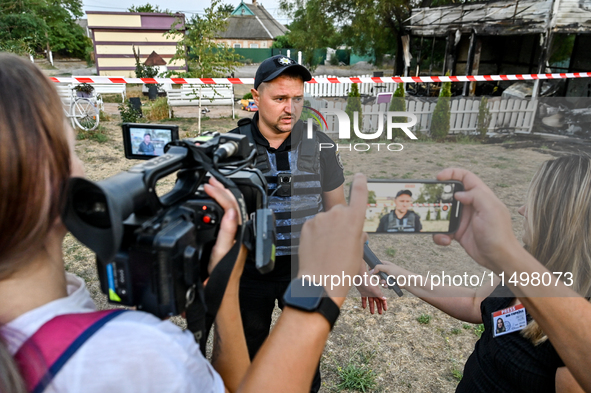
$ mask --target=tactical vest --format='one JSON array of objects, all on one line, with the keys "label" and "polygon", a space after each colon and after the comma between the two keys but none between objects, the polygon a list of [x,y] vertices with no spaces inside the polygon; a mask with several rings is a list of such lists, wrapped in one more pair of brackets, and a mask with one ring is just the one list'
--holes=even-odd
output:
[{"label": "tactical vest", "polygon": [[386,232],[415,232],[415,226],[416,214],[409,210],[407,217],[400,219],[395,215],[394,211],[390,211],[388,215],[388,222],[386,228]]},{"label": "tactical vest", "polygon": [[276,256],[291,255],[296,255],[298,251],[300,233],[304,222],[323,210],[320,165],[320,156],[318,136],[315,131],[312,139],[308,139],[302,129],[302,139],[294,149],[294,143],[289,151],[270,153],[265,146],[260,145],[255,142],[250,119],[241,119],[238,123],[239,127],[238,132],[247,136],[257,149],[257,158],[256,167],[263,172],[268,183],[269,207],[274,211],[276,218],[277,241]]}]

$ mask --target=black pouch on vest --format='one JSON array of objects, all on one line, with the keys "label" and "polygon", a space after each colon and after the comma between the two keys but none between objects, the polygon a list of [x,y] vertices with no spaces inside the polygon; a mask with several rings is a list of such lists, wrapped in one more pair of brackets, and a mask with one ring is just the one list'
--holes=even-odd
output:
[{"label": "black pouch on vest", "polygon": [[277,190],[276,195],[282,197],[288,197],[292,196],[292,189],[293,185],[291,172],[277,172]]}]

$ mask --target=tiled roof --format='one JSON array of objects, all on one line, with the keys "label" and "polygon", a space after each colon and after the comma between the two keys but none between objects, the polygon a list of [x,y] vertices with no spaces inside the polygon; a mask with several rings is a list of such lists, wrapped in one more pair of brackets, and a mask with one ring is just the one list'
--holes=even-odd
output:
[{"label": "tiled roof", "polygon": [[272,17],[268,11],[260,4],[245,4],[255,15],[233,15],[228,18],[228,25],[227,30],[218,34],[216,38],[263,39],[274,39],[278,36],[286,34],[288,29]]}]

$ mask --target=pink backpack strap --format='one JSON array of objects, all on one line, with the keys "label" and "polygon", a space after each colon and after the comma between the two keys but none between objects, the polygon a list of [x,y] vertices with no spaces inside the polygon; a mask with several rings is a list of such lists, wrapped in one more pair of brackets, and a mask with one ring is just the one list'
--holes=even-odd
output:
[{"label": "pink backpack strap", "polygon": [[60,315],[45,323],[19,348],[14,357],[29,392],[42,393],[55,376],[76,351],[97,331],[110,320],[127,310],[105,310],[95,312]]}]

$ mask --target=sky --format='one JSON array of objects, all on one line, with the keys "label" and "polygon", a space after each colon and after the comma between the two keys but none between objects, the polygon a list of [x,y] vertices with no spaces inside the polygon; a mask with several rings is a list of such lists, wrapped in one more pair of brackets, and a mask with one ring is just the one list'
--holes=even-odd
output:
[{"label": "sky", "polygon": [[[173,11],[183,12],[189,17],[196,13],[203,13],[203,10],[210,5],[210,1],[206,0],[114,0],[83,0],[83,7],[84,11],[109,11],[124,12],[133,5],[142,5],[149,3],[153,5],[157,5],[162,9],[169,9]],[[265,0],[259,0],[258,3],[263,5],[280,23],[286,24],[290,22],[288,18],[279,12],[279,3],[275,1]],[[240,0],[225,0],[222,2],[236,6],[240,5]],[[251,3],[253,0],[245,0],[246,3]]]}]

